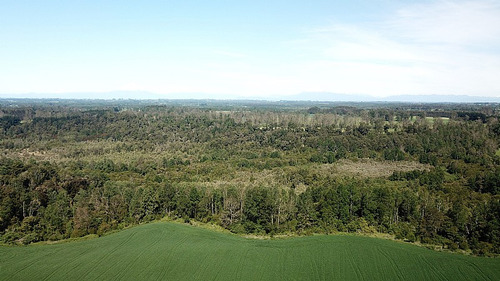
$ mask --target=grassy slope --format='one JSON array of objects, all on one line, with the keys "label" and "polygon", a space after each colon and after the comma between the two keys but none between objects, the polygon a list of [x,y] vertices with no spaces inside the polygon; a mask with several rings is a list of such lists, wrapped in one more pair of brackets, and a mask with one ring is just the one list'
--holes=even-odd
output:
[{"label": "grassy slope", "polygon": [[435,252],[421,247],[374,238],[350,236],[316,236],[277,240],[254,240],[175,223],[154,223],[129,229],[97,239],[51,245],[33,245],[25,247],[0,247],[0,280],[177,280],[498,280],[500,276],[500,259],[482,258]]}]

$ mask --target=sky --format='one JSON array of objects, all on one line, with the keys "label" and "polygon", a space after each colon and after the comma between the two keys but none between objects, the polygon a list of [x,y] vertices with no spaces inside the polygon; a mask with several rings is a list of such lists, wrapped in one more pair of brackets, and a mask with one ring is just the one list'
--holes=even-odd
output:
[{"label": "sky", "polygon": [[29,1],[0,1],[0,97],[116,98],[127,92],[137,98],[240,98],[283,99],[306,93],[325,93],[382,97],[397,95],[459,95],[500,97],[500,1],[360,1],[293,1],[242,1],[167,1],[92,1]]}]

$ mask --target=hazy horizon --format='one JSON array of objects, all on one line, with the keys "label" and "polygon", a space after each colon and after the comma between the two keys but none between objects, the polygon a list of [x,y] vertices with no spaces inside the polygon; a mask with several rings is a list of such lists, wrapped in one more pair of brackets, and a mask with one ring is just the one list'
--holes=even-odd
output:
[{"label": "hazy horizon", "polygon": [[115,91],[104,93],[97,92],[91,93],[63,93],[59,94],[43,93],[32,93],[8,96],[4,96],[0,95],[0,100],[18,99],[65,100],[145,100],[203,100],[226,101],[265,101],[274,102],[281,101],[314,102],[379,102],[428,103],[500,103],[500,97],[495,97],[460,95],[397,95],[384,97],[380,97],[368,95],[357,95],[326,93],[302,93],[294,95],[275,97],[241,97],[236,96],[230,97],[226,97],[219,95],[211,95],[200,93],[194,93],[179,95],[163,95],[149,92],[131,91]]}]

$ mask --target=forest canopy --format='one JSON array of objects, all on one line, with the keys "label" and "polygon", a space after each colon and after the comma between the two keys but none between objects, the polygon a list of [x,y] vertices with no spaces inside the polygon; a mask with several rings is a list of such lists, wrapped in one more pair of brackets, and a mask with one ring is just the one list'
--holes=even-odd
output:
[{"label": "forest canopy", "polygon": [[392,234],[399,239],[437,245],[452,250],[460,249],[482,255],[500,254],[500,106],[496,104],[422,104],[207,101],[128,101],[0,100],[0,240],[5,243],[28,243],[105,233],[112,230],[165,217],[214,223],[237,233],[273,235],[348,232],[380,232]]}]

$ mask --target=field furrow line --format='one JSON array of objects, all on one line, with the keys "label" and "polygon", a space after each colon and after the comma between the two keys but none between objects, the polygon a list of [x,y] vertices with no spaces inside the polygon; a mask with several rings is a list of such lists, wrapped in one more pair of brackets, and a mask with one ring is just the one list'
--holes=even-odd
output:
[{"label": "field furrow line", "polygon": [[392,266],[392,269],[395,273],[399,281],[400,280],[406,280],[404,275],[402,271],[401,271],[397,262],[387,253],[380,247],[376,247],[379,253],[385,257]]},{"label": "field furrow line", "polygon": [[451,280],[446,277],[446,276],[442,274],[441,270],[437,269],[434,264],[426,259],[426,258],[421,255],[418,256],[423,260],[424,263],[428,265],[429,269],[436,275],[434,276],[438,276],[443,280]]},{"label": "field furrow line", "polygon": [[468,264],[471,265],[472,268],[485,280],[493,280],[490,278],[486,275],[485,274],[481,268],[474,263],[470,261],[464,261]]},{"label": "field furrow line", "polygon": [[[173,245],[167,255],[162,261],[165,262],[169,262],[173,260],[172,257],[176,252],[177,254],[177,249],[181,248],[181,246],[185,244],[189,237],[184,235],[185,236],[181,236],[181,239],[175,243]],[[169,278],[165,278],[172,268],[170,267],[165,266],[162,271],[161,278],[161,280],[166,280]]]}]

